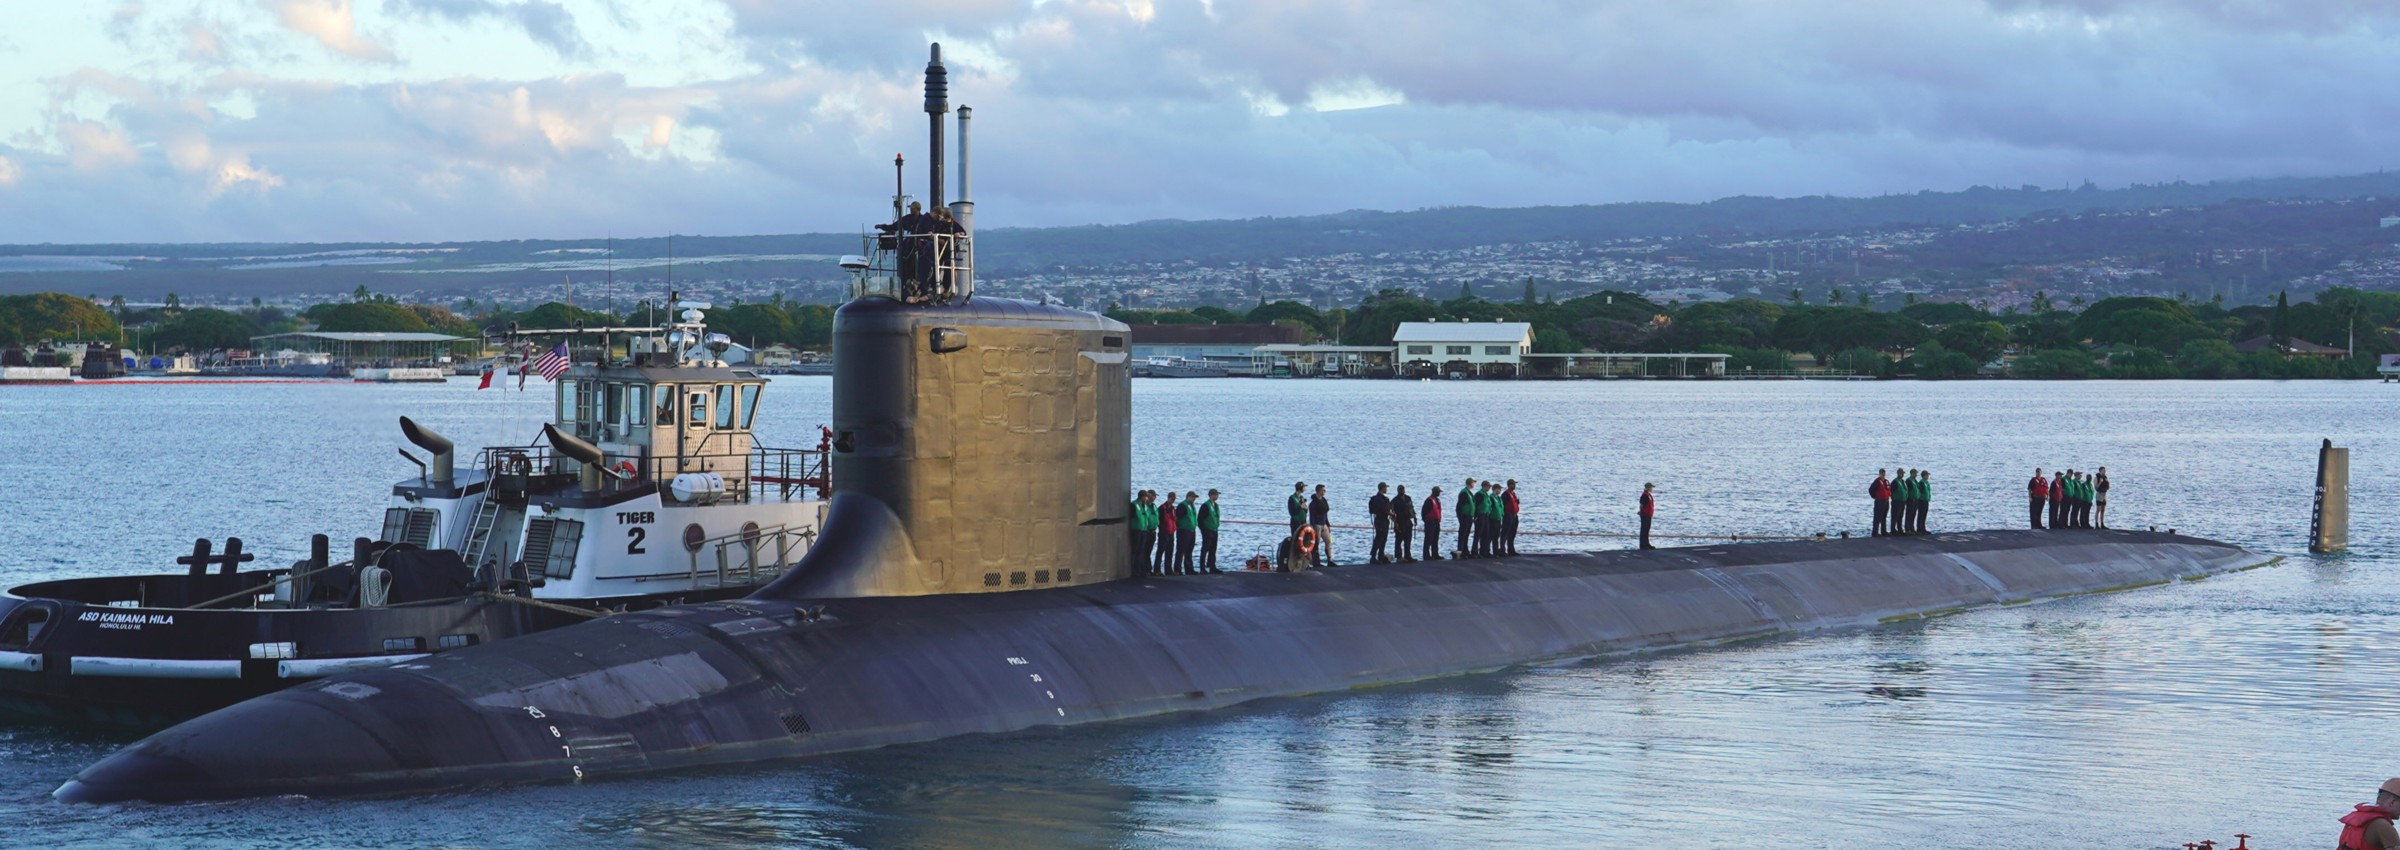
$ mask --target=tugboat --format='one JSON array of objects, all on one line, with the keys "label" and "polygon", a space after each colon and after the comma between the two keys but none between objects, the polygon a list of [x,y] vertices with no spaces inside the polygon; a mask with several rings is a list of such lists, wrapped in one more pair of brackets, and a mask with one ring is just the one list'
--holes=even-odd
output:
[{"label": "tugboat", "polygon": [[815,542],[829,488],[825,449],[761,448],[750,431],[767,381],[720,361],[731,340],[705,331],[700,304],[677,304],[680,321],[665,327],[513,332],[522,337],[558,339],[556,350],[577,361],[561,374],[543,445],[485,447],[468,470],[455,470],[453,443],[406,416],[398,422],[407,440],[431,456],[425,461],[401,449],[420,475],[394,485],[379,536],[353,540],[346,559],[335,561],[326,535],[313,537],[310,557],[287,568],[248,570],[242,540],[196,541],[181,573],[69,579],[22,585],[0,597],[0,715],[37,722],[143,729],[155,728],[325,675],[382,666],[632,610],[737,597],[784,573]]}]

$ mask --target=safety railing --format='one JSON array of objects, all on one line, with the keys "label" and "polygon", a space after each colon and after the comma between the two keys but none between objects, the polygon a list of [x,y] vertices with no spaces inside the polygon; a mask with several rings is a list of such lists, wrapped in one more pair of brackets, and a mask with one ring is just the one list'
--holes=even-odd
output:
[{"label": "safety railing", "polygon": [[[788,500],[812,488],[819,499],[830,495],[830,448],[822,446],[812,449],[756,448],[746,453],[704,453],[640,458],[611,456],[608,460],[609,473],[601,477],[600,492],[611,493],[663,484],[681,473],[709,471],[741,479],[721,497],[730,501]],[[487,447],[478,453],[477,466],[491,476],[524,476],[528,487],[553,486],[556,481],[534,481],[540,477],[580,476],[581,463],[557,453],[547,445]]]},{"label": "safety railing", "polygon": [[871,234],[863,237],[866,265],[855,270],[852,298],[879,296],[911,303],[944,303],[973,295],[973,237],[963,233]]},{"label": "safety railing", "polygon": [[[817,533],[815,527],[781,524],[771,527],[747,527],[741,530],[704,539],[698,547],[690,547],[690,580],[694,589],[727,586],[731,583],[747,586],[771,580],[788,570],[814,543]],[[702,550],[713,550],[713,571],[703,571]],[[766,554],[772,554],[772,561],[761,559]]]}]

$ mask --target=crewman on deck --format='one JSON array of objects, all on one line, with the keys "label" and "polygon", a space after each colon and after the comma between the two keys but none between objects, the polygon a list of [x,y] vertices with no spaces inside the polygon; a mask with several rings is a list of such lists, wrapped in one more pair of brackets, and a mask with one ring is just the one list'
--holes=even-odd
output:
[{"label": "crewman on deck", "polygon": [[2343,827],[2337,842],[2337,850],[2400,850],[2400,830],[2396,830],[2394,824],[2395,815],[2400,813],[2400,776],[2385,781],[2380,787],[2372,804],[2356,804],[2353,811],[2338,819]]},{"label": "crewman on deck", "polygon": [[1908,534],[1908,519],[1913,492],[1912,470],[1898,467],[1890,482],[1890,506],[1886,526],[1887,536],[1904,536]]},{"label": "crewman on deck", "polygon": [[1502,498],[1504,510],[1501,529],[1500,550],[1509,555],[1517,555],[1516,540],[1521,510],[1521,500],[1518,492],[1516,480],[1511,479],[1506,482],[1505,491]]},{"label": "crewman on deck", "polygon": [[1499,482],[1487,480],[1484,485],[1483,498],[1478,511],[1478,521],[1482,525],[1483,545],[1482,554],[1488,557],[1502,553],[1500,536],[1504,508],[1500,495]]},{"label": "crewman on deck", "polygon": [[1640,496],[1638,509],[1640,526],[1639,541],[1639,548],[1645,550],[1656,549],[1649,540],[1655,511],[1654,483],[1646,483]]},{"label": "crewman on deck", "polygon": [[1925,533],[1924,519],[1929,507],[1930,495],[1929,472],[1923,468],[1917,468],[1914,472],[1914,479],[1911,489],[1910,517],[1908,527],[1912,534],[1921,535]]},{"label": "crewman on deck", "polygon": [[1370,564],[1387,564],[1386,551],[1391,529],[1390,525],[1391,499],[1388,494],[1389,483],[1378,483],[1375,495],[1370,498],[1368,506],[1373,531]]},{"label": "crewman on deck", "polygon": [[1917,534],[1927,534],[1932,486],[1930,482],[1930,473],[1920,469],[1918,473],[1917,498],[1914,527]]},{"label": "crewman on deck", "polygon": [[1483,557],[1483,483],[1477,483],[1472,487],[1466,487],[1466,553],[1466,557]]},{"label": "crewman on deck", "polygon": [[2087,490],[2088,480],[2085,474],[2079,471],[2070,470],[2069,478],[2068,523],[2070,528],[2083,529],[2088,527],[2086,520],[2089,499]]},{"label": "crewman on deck", "polygon": [[2066,495],[2066,473],[2063,469],[2053,474],[2048,493],[2049,527],[2054,530],[2062,530],[2067,527],[2064,522],[2063,506]]},{"label": "crewman on deck", "polygon": [[1889,532],[1887,528],[1891,505],[1892,487],[1887,475],[1887,469],[1879,469],[1877,476],[1870,484],[1867,492],[1872,502],[1873,514],[1871,536],[1884,536]]},{"label": "crewman on deck", "polygon": [[1394,559],[1405,564],[1417,561],[1413,545],[1413,532],[1416,519],[1416,507],[1404,485],[1396,485],[1396,494],[1392,500],[1389,513],[1394,532]]},{"label": "crewman on deck", "polygon": [[1134,545],[1133,569],[1136,575],[1155,575],[1154,564],[1154,553],[1159,525],[1158,509],[1155,503],[1155,491],[1145,490],[1140,493],[1135,505],[1135,519],[1137,523]]},{"label": "crewman on deck", "polygon": [[1472,542],[1470,546],[1471,554],[1479,558],[1488,556],[1491,550],[1492,532],[1490,493],[1491,483],[1487,480],[1476,486],[1470,500],[1475,512],[1475,517],[1472,526]]},{"label": "crewman on deck", "polygon": [[2028,492],[2030,503],[2030,530],[2040,530],[2044,529],[2043,514],[2048,494],[2048,480],[2043,476],[2041,468],[2037,468],[2028,483]]},{"label": "crewman on deck", "polygon": [[1197,517],[1198,494],[1193,491],[1187,491],[1179,507],[1176,520],[1177,528],[1175,558],[1175,567],[1178,574],[1193,575],[1200,572],[1194,561],[1195,548],[1198,536]]},{"label": "crewman on deck", "polygon": [[1901,467],[1892,485],[1892,505],[1888,531],[1895,536],[1908,536],[1911,532],[1910,519],[1913,513],[1915,494],[1914,470]]},{"label": "crewman on deck", "polygon": [[1147,491],[1138,491],[1129,502],[1126,524],[1132,557],[1129,563],[1132,576],[1139,577],[1145,574],[1145,559],[1148,549],[1144,535],[1145,514],[1146,510],[1143,503],[1147,496]]},{"label": "crewman on deck", "polygon": [[1298,537],[1300,530],[1307,525],[1307,499],[1305,482],[1295,482],[1294,492],[1287,500],[1287,509],[1291,534],[1294,538]]},{"label": "crewman on deck", "polygon": [[1470,557],[1472,553],[1473,521],[1475,503],[1474,499],[1475,483],[1474,479],[1468,478],[1458,493],[1455,508],[1458,533],[1457,548],[1455,555],[1460,558]]},{"label": "crewman on deck", "polygon": [[1337,566],[1331,553],[1330,530],[1330,506],[1323,483],[1315,486],[1314,493],[1308,503],[1308,521],[1317,536],[1315,559],[1319,567]]},{"label": "crewman on deck", "polygon": [[1163,508],[1159,513],[1160,528],[1154,550],[1154,569],[1156,574],[1163,575],[1176,574],[1174,559],[1174,546],[1178,529],[1178,507],[1176,494],[1168,490]]},{"label": "crewman on deck", "polygon": [[2094,524],[2097,528],[2106,529],[2106,512],[2109,488],[2109,480],[2104,465],[2097,469],[2093,483],[2093,490],[2095,497],[2095,507]]},{"label": "crewman on deck", "polygon": [[1437,486],[1431,489],[1421,508],[1421,516],[1424,526],[1423,559],[1429,561],[1443,559],[1441,544],[1442,530],[1442,489]]},{"label": "crewman on deck", "polygon": [[1208,498],[1199,509],[1197,520],[1201,546],[1200,565],[1201,570],[1208,573],[1222,573],[1217,564],[1217,552],[1221,519],[1221,509],[1218,490],[1212,488],[1208,493]]},{"label": "crewman on deck", "polygon": [[2078,507],[2077,528],[2088,529],[2093,527],[2092,518],[2095,496],[2091,473],[2078,473],[2077,484]]}]

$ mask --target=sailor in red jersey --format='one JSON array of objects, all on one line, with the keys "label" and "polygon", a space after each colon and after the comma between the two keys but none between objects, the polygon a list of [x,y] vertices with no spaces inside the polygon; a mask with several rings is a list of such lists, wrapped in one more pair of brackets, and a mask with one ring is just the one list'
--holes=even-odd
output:
[{"label": "sailor in red jersey", "polygon": [[2377,794],[2375,804],[2356,804],[2354,811],[2339,818],[2344,827],[2338,841],[2338,850],[2400,850],[2400,831],[2394,830],[2394,811],[2400,811],[2400,778],[2392,778],[2383,783]]},{"label": "sailor in red jersey", "polygon": [[2037,468],[2027,485],[2030,502],[2030,529],[2039,530],[2044,529],[2043,514],[2048,500],[2049,486],[2048,479],[2044,477],[2041,470]]},{"label": "sailor in red jersey", "polygon": [[1889,530],[1888,525],[1891,503],[1891,484],[1884,469],[1879,469],[1877,477],[1870,485],[1868,492],[1873,504],[1872,536],[1886,536]]}]

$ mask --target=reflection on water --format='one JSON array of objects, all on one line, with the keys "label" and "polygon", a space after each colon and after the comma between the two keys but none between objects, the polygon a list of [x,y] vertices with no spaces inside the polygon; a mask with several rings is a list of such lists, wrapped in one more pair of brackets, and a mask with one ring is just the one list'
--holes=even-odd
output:
[{"label": "reflection on water", "polygon": [[[1141,486],[1226,490],[1230,518],[1274,518],[1292,479],[1325,480],[1360,512],[1374,482],[1450,485],[1465,475],[1520,479],[1533,531],[1623,530],[1639,481],[1661,483],[1663,531],[1863,531],[1863,483],[1877,466],[1931,466],[1942,482],[1935,523],[2013,524],[2031,466],[2110,466],[2119,523],[2168,525],[2283,553],[2299,550],[2317,438],[2354,446],[2354,553],[2170,587],[1979,612],[1879,629],[1583,662],[1091,727],[949,741],[784,764],[569,786],[487,789],[398,801],[280,800],[165,807],[58,807],[46,795],[57,782],[121,742],[34,729],[0,731],[0,812],[35,846],[152,847],[1050,847],[1739,846],[1761,838],[1799,846],[1938,847],[1968,835],[1997,846],[2161,847],[2248,831],[2257,847],[2321,846],[2331,820],[2400,765],[2381,741],[2400,717],[2381,694],[2400,678],[2400,600],[2392,512],[2400,438],[2387,424],[2392,394],[2371,384],[1421,384],[1410,382],[1161,381],[1137,383],[1136,474]],[[468,445],[532,440],[541,397],[450,387],[324,385],[11,389],[0,393],[0,422],[10,436],[40,435],[37,451],[0,452],[0,581],[161,568],[195,536],[242,535],[265,560],[297,558],[308,534],[372,531],[382,488],[401,476],[392,417],[408,412]],[[767,442],[809,443],[825,414],[825,379],[785,379],[771,388]],[[1262,533],[1241,525],[1228,532],[1229,557],[1264,545]],[[2076,428],[2029,427],[2036,408]],[[80,499],[94,480],[139,483]],[[1593,538],[1531,538],[1553,546],[1592,546]],[[177,446],[128,461],[127,446]]]}]

